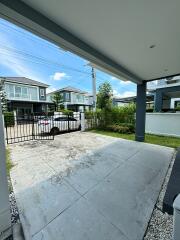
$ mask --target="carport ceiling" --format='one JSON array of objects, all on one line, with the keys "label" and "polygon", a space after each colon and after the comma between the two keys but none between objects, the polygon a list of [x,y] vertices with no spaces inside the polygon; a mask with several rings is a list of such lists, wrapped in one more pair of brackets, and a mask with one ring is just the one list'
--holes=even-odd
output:
[{"label": "carport ceiling", "polygon": [[1,16],[18,24],[55,43],[84,57],[101,68],[117,76],[121,77],[125,80],[130,80],[140,84],[144,80],[149,80],[180,74],[180,30],[179,26],[180,20],[180,13],[179,15],[180,4],[180,0],[153,0],[149,1],[141,0],[62,0],[24,0],[23,2],[18,0],[0,0],[1,4],[0,9]]}]

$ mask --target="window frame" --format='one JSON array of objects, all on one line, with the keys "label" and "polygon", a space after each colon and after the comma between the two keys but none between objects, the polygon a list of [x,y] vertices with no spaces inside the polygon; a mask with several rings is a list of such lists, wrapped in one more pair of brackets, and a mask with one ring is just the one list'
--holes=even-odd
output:
[{"label": "window frame", "polygon": [[[45,89],[44,88],[40,88],[40,97],[45,97]],[[42,93],[43,91],[43,95]]]}]

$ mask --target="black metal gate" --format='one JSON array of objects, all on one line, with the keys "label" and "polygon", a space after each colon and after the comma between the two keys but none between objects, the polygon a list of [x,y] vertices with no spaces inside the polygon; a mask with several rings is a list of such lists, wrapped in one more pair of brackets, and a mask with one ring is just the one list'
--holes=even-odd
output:
[{"label": "black metal gate", "polygon": [[4,116],[4,120],[6,140],[7,144],[11,144],[21,142],[33,140],[54,140],[54,135],[61,133],[65,133],[73,131],[77,131],[81,129],[81,125],[80,123],[81,117],[80,113],[76,113],[69,115],[60,113],[52,116],[44,115],[33,115],[35,114],[26,115],[28,114],[15,116],[11,114],[10,115],[6,115]]}]

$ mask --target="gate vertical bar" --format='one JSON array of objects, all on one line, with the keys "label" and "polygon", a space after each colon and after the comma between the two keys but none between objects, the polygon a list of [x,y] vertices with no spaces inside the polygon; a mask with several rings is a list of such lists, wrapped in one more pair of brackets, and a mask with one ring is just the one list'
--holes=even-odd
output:
[{"label": "gate vertical bar", "polygon": [[32,139],[34,140],[35,139],[34,128],[34,115],[32,115]]},{"label": "gate vertical bar", "polygon": [[1,99],[0,102],[0,234],[4,232],[9,229],[10,229],[11,225],[10,211],[9,198],[8,186],[6,168],[6,153],[4,137],[4,129],[2,116]]}]

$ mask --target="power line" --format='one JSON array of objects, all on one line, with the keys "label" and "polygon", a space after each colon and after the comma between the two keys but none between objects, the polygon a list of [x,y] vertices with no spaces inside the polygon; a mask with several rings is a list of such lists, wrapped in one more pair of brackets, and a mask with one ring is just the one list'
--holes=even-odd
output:
[{"label": "power line", "polygon": [[63,68],[65,68],[69,70],[74,71],[88,75],[90,75],[90,73],[76,69],[63,64],[61,64],[57,62],[52,61],[48,59],[33,55],[24,51],[18,50],[14,48],[7,47],[2,44],[0,44],[2,50],[8,51],[8,52],[17,54],[22,56],[28,59],[29,58],[33,59],[38,60],[38,63],[43,63],[55,65],[59,67],[59,66]]},{"label": "power line", "polygon": [[[40,38],[35,35],[32,34],[27,31],[24,32],[24,31],[9,25],[4,22],[0,22],[0,25],[6,28],[5,30],[12,30],[23,35],[23,37],[30,40],[42,45],[42,44],[51,48],[55,50],[62,50],[57,46],[52,44],[45,40]],[[43,61],[42,62],[38,62],[30,61],[34,63],[38,63],[42,64],[45,60],[47,64],[54,64],[63,68],[65,68],[69,70],[79,72],[81,73],[90,75],[90,73],[84,72],[77,69],[72,68],[68,66],[63,65],[56,62],[51,62],[53,61],[37,56],[35,56],[26,52],[15,49],[6,49],[9,48],[0,44],[4,47],[6,51],[13,51],[18,54],[20,54],[24,57],[25,56],[26,57],[36,58],[36,60],[41,61]],[[107,79],[104,79],[98,76],[97,83],[101,84],[102,83],[105,81],[107,81]],[[126,90],[125,88],[121,86],[121,88],[125,89]],[[62,51],[64,52],[63,49]],[[22,55],[24,54],[24,56]]]},{"label": "power line", "polygon": [[[91,74],[86,72],[81,71],[77,69],[73,69],[69,67],[59,64],[55,64],[52,62],[50,63],[49,61],[45,61],[38,58],[37,59],[33,57],[28,58],[26,55],[23,54],[19,54],[21,55],[17,57],[20,59],[27,60],[33,63],[38,64],[46,65],[49,68],[57,68],[57,66],[59,66],[63,68],[66,68],[72,71],[75,71],[82,74],[86,74],[87,76],[91,76]],[[106,79],[103,79],[98,76],[97,79],[97,83],[100,84],[106,81]],[[11,53],[4,52],[6,53],[2,52],[1,53],[1,54],[8,55],[8,56],[12,56],[12,55],[11,51],[8,51],[9,52]],[[15,64],[16,64],[18,63],[11,61],[13,60],[8,60],[10,63],[10,61]],[[7,50],[6,48],[5,50],[6,52]]]},{"label": "power line", "polygon": [[32,34],[27,31],[26,32],[19,30],[21,29],[14,28],[14,27],[1,22],[0,21],[0,25],[4,27],[5,27],[5,31],[10,31],[10,33],[12,29],[14,31],[18,33],[19,33],[25,38],[35,42],[39,44],[39,43],[49,47],[55,50],[57,50],[57,49],[62,51],[63,52],[65,51],[63,50],[59,47],[50,43],[47,41],[43,39],[38,37],[35,35],[30,35]]},{"label": "power line", "polygon": [[[81,81],[77,81],[73,79],[70,80],[75,82],[74,83],[82,84],[82,82]],[[13,64],[17,65],[17,62],[7,59],[9,60],[7,61]],[[33,63],[39,64],[39,62],[34,62],[33,60]],[[54,68],[56,67],[52,66],[51,67],[49,66],[47,67]],[[82,74],[79,76],[84,76]],[[88,82],[89,84],[91,83],[89,82]],[[8,55],[9,55],[9,54],[8,53]],[[66,77],[66,79],[67,79],[67,78]],[[64,78],[64,80],[65,80],[65,79]]]}]

